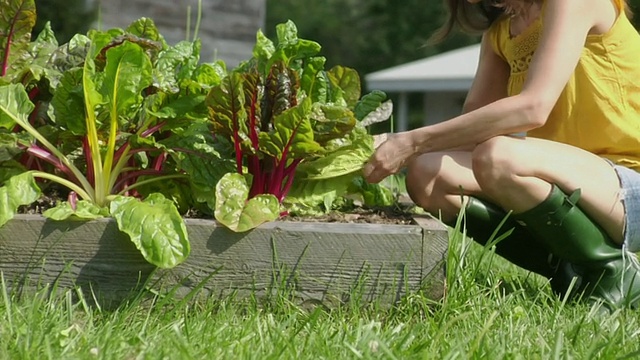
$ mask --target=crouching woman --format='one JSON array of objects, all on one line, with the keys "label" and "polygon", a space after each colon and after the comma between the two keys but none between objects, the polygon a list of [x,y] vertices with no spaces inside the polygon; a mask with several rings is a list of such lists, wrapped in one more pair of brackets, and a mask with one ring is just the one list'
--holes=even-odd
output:
[{"label": "crouching woman", "polygon": [[464,106],[463,114],[443,122],[391,135],[376,151],[364,169],[366,179],[374,183],[406,167],[408,192],[417,205],[452,224],[464,208],[467,234],[484,244],[504,217],[510,214],[502,232],[513,229],[512,234],[496,245],[496,252],[515,264],[549,278],[553,290],[560,295],[570,294],[602,302],[611,308],[636,307],[640,302],[640,269],[634,252],[640,251],[640,74],[640,36],[629,21],[625,0],[445,0],[450,16],[439,35],[447,35],[455,25],[483,32],[478,70]]}]

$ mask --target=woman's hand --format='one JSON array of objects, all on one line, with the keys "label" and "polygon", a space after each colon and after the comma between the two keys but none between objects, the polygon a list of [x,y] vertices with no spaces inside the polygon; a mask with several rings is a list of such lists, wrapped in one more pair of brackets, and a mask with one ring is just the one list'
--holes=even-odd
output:
[{"label": "woman's hand", "polygon": [[403,133],[388,134],[386,139],[377,149],[363,169],[363,174],[367,182],[373,183],[377,183],[392,174],[399,172],[408,162],[413,156],[417,155],[408,131]]}]

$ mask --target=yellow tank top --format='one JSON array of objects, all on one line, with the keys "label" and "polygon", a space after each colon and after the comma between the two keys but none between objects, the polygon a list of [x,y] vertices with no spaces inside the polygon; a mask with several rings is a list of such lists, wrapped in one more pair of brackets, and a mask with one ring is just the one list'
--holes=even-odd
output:
[{"label": "yellow tank top", "polygon": [[[527,136],[548,139],[572,145],[589,151],[617,163],[640,171],[640,36],[634,28],[625,14],[625,0],[614,0],[620,10],[620,14],[611,29],[605,34],[588,36],[578,64],[544,126],[530,131]],[[511,72],[508,84],[508,96],[517,95],[522,89],[526,77],[529,64],[540,39],[543,23],[541,17],[515,38],[510,35],[510,19],[505,17],[496,21],[488,31],[488,36],[495,52],[510,64]]]}]

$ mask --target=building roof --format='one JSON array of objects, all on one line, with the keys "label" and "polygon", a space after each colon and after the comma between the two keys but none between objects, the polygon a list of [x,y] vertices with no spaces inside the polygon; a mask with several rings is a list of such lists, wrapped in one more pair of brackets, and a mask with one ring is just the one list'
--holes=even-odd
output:
[{"label": "building roof", "polygon": [[480,49],[480,45],[476,44],[426,58],[368,74],[365,77],[369,89],[376,89],[389,92],[415,92],[438,91],[467,91],[470,87],[477,68]]}]

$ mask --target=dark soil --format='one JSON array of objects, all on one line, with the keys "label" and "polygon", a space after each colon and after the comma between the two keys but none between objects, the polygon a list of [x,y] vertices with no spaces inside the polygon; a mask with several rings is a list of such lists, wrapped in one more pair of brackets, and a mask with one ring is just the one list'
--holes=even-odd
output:
[{"label": "dark soil", "polygon": [[305,216],[288,215],[280,218],[279,221],[299,221],[322,222],[351,223],[365,223],[388,224],[409,225],[414,224],[413,217],[408,208],[401,206],[391,206],[387,207],[367,208],[356,207],[348,210],[331,212],[323,215]]},{"label": "dark soil", "polygon": [[[407,225],[414,224],[412,210],[414,205],[406,202],[402,202],[391,206],[370,208],[360,207],[355,207],[338,211],[333,211],[327,214],[308,216],[295,215],[293,214],[283,216],[277,221],[295,221],[318,222],[353,223],[367,223]],[[23,214],[40,214],[50,208],[54,207],[56,202],[66,200],[68,193],[67,188],[60,188],[56,186],[51,186],[44,189],[41,198],[29,205],[19,207],[18,213]],[[189,210],[184,216],[187,218],[211,218],[211,216],[200,212],[196,210]]]},{"label": "dark soil", "polygon": [[54,207],[57,202],[62,200],[66,200],[68,196],[69,191],[65,188],[58,187],[56,184],[51,184],[51,185],[42,189],[43,194],[38,200],[33,203],[29,205],[21,206],[18,209],[18,213],[23,214],[40,214],[50,208]]}]

